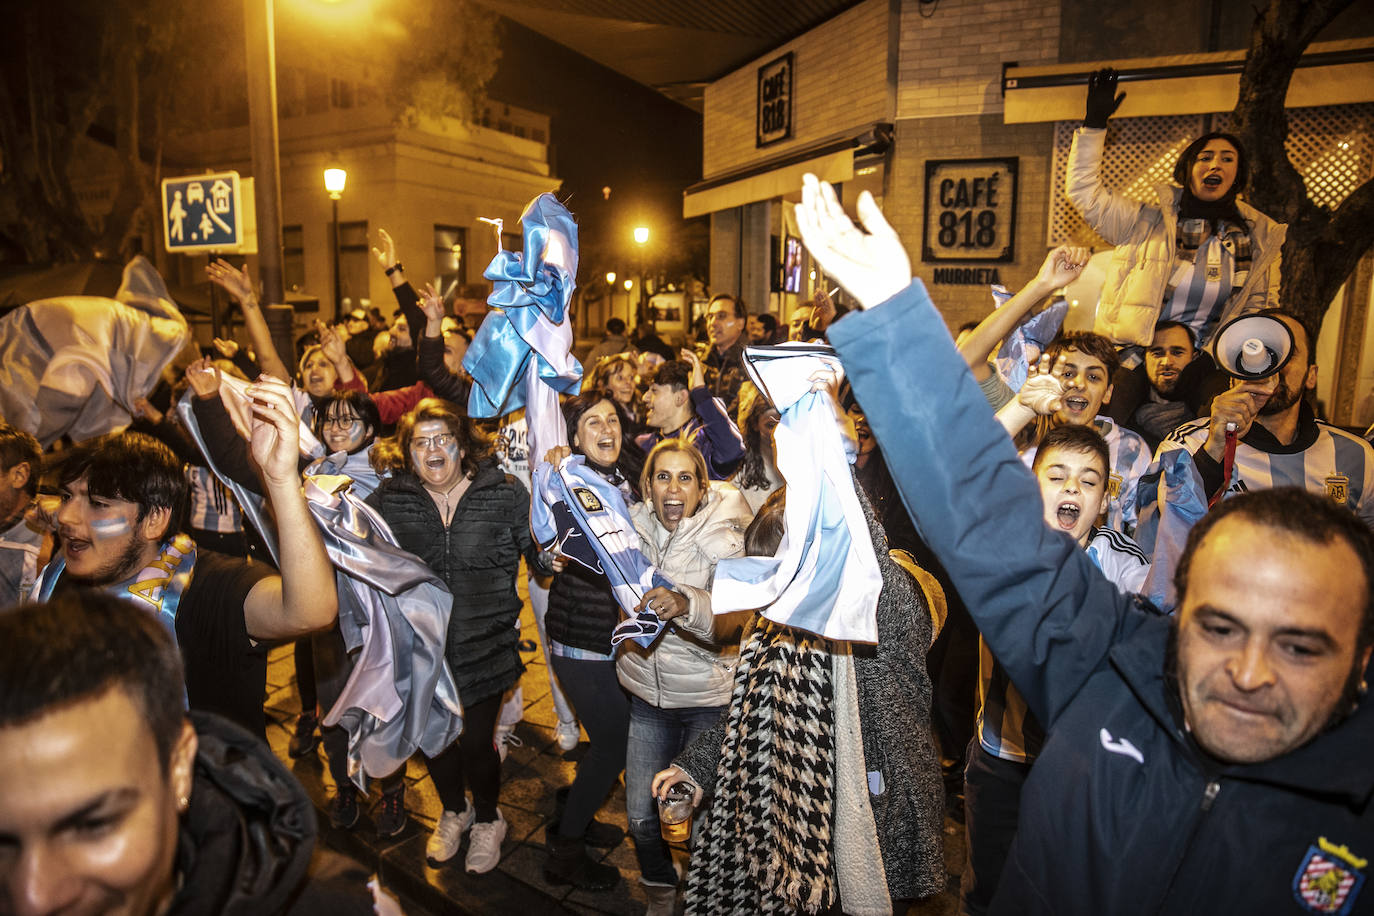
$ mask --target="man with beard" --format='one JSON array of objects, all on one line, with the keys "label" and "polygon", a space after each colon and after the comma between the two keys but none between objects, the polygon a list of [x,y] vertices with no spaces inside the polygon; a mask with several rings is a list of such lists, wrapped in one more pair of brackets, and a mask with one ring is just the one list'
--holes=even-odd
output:
[{"label": "man with beard", "polygon": [[1158,448],[1161,441],[1180,425],[1197,417],[1183,395],[1181,380],[1185,369],[1191,365],[1197,353],[1191,328],[1176,321],[1161,321],[1156,325],[1151,343],[1145,350],[1144,372],[1149,384],[1144,399],[1134,410],[1125,425],[1142,436],[1152,451]]},{"label": "man with beard", "polygon": [[40,602],[78,586],[95,588],[127,600],[156,616],[175,636],[185,662],[188,706],[226,716],[261,738],[266,730],[262,703],[267,665],[264,641],[290,639],[327,626],[336,618],[337,602],[333,570],[305,501],[298,472],[299,426],[286,384],[264,380],[248,388],[255,412],[250,446],[275,518],[281,561],[280,574],[265,565],[202,550],[179,528],[187,487],[180,460],[160,441],[139,433],[116,433],[80,444],[67,453],[59,475],[61,504],[54,517],[61,548],[39,577],[33,593]]},{"label": "man with beard", "polygon": [[[1317,419],[1303,395],[1315,388],[1318,374],[1305,327],[1292,316],[1277,310],[1260,311],[1283,322],[1294,334],[1294,350],[1279,374],[1262,381],[1235,382],[1230,389],[1214,398],[1210,416],[1183,425],[1165,439],[1155,456],[1158,464],[1170,450],[1185,449],[1190,453],[1209,497],[1224,488],[1227,498],[1245,491],[1295,484],[1353,510],[1368,524],[1374,525],[1374,450],[1364,440]],[[1227,423],[1234,423],[1237,438],[1233,475],[1228,482],[1222,476]]]},{"label": "man with beard", "polygon": [[905,503],[967,602],[990,647],[1047,731],[1047,741],[1025,786],[1016,837],[989,912],[1046,914],[1354,912],[1360,910],[1374,838],[1374,770],[1366,764],[1374,741],[1374,707],[1356,702],[1374,638],[1374,538],[1368,526],[1331,500],[1291,487],[1244,494],[1223,503],[1193,528],[1176,576],[1179,614],[1167,619],[1118,591],[1071,538],[1045,529],[1034,481],[990,411],[920,281],[913,282],[906,250],[866,191],[856,201],[865,232],[853,226],[830,187],[807,175],[798,214],[799,229],[813,257],[867,310],[838,321],[829,334],[883,451],[904,457],[893,476]]},{"label": "man with beard", "polygon": [[41,468],[41,450],[36,439],[28,433],[0,421],[0,607],[26,599],[35,581],[41,553],[45,552],[48,545],[45,533],[38,524],[29,521],[25,515],[36,494]]}]

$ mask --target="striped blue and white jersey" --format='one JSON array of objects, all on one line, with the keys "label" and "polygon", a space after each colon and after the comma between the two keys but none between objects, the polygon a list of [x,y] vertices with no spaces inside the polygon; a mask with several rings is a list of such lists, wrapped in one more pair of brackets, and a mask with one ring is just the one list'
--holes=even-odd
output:
[{"label": "striped blue and white jersey", "polygon": [[[1339,428],[1313,418],[1304,406],[1297,437],[1291,446],[1264,451],[1245,441],[1255,439],[1256,428],[1237,444],[1233,474],[1227,485],[1225,498],[1251,490],[1297,485],[1317,494],[1325,494],[1338,504],[1349,508],[1374,528],[1374,449],[1364,440]],[[1195,456],[1209,439],[1209,418],[1202,418],[1180,426],[1161,443],[1158,454],[1177,449],[1185,449]]]},{"label": "striped blue and white jersey", "polygon": [[[1097,416],[1093,427],[1102,435],[1108,446],[1111,466],[1109,473],[1105,518],[1107,527],[1125,534],[1133,534],[1137,524],[1137,486],[1139,479],[1151,465],[1151,455],[1143,438],[1134,432],[1120,426],[1106,416]],[[1032,466],[1038,448],[1032,445],[1021,452],[1021,458],[1028,468]]]},{"label": "striped blue and white jersey", "polygon": [[187,465],[184,471],[190,485],[188,525],[191,529],[223,533],[235,533],[244,531],[242,511],[232,492],[214,476],[208,468],[198,465]]},{"label": "striped blue and white jersey", "polygon": [[[1002,759],[1027,763],[1034,761],[1044,743],[1045,735],[1042,725],[1031,716],[1027,705],[1000,664],[996,662],[985,641],[979,637],[979,662],[980,676],[977,732],[980,745],[989,753]],[[1131,538],[1112,529],[1100,527],[1093,530],[1086,549],[1088,554],[1105,575],[1124,593],[1139,593],[1150,570],[1149,560]]]}]

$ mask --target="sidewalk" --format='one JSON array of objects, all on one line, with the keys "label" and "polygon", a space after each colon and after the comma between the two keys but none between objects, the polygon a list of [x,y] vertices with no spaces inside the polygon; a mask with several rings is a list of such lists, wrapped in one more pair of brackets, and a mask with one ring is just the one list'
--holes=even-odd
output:
[{"label": "sidewalk", "polygon": [[[321,750],[295,761],[288,758],[286,747],[299,710],[291,645],[272,650],[268,666],[268,742],[298,777],[317,806],[323,842],[376,869],[385,887],[400,896],[408,914],[518,914],[524,916],[564,913],[641,916],[647,905],[629,838],[610,851],[590,850],[620,870],[622,882],[609,892],[592,893],[548,885],[543,879],[545,828],[552,816],[555,790],[572,782],[577,758],[588,748],[585,741],[565,755],[554,741],[553,728],[556,722],[542,650],[521,654],[527,669],[521,680],[526,707],[524,720],[514,730],[524,746],[512,747],[503,765],[500,807],[509,826],[499,867],[486,875],[467,875],[462,866],[467,842],[453,860],[437,869],[427,865],[424,853],[426,841],[441,811],[437,794],[422,761],[408,764],[406,802],[411,821],[401,836],[379,841],[371,821],[378,796],[375,790],[365,804],[363,818],[353,831],[336,831],[328,824],[327,801],[333,789]],[[963,825],[945,821],[947,867],[951,871],[950,887],[956,889],[963,861]],[[910,916],[950,916],[957,911],[957,894],[948,893],[922,902],[909,911]],[[625,825],[624,787],[619,785],[598,815],[600,820]],[[521,615],[521,637],[537,644],[538,638],[528,600]],[[524,598],[525,584],[522,575],[519,589]]]}]

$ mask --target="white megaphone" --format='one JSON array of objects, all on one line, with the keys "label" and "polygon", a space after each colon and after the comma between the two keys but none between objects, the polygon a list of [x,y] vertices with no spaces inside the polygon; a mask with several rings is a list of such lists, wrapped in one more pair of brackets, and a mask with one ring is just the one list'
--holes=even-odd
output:
[{"label": "white megaphone", "polygon": [[1294,347],[1294,339],[1291,331],[1284,322],[1270,315],[1250,315],[1234,318],[1220,328],[1213,340],[1212,355],[1218,366],[1231,376],[1244,380],[1261,380],[1277,374],[1291,357]]}]

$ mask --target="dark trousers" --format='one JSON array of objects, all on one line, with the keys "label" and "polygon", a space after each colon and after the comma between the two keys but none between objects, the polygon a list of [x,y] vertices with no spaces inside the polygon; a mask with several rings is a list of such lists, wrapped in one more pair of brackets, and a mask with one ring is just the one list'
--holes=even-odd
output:
[{"label": "dark trousers", "polygon": [[986,912],[998,885],[1017,828],[1021,791],[1032,765],[999,758],[987,752],[975,737],[968,748],[965,778],[965,819],[967,859],[961,882],[961,915],[978,916]]},{"label": "dark trousers", "polygon": [[629,699],[617,680],[614,661],[572,659],[555,655],[551,659],[554,671],[589,739],[589,748],[579,763],[563,814],[558,834],[567,838],[581,838],[625,766],[629,716]]},{"label": "dark trousers", "polygon": [[435,757],[426,759],[429,771],[445,810],[460,812],[466,807],[465,790],[470,784],[477,822],[484,823],[496,820],[500,780],[500,756],[494,745],[495,728],[501,705],[501,694],[471,705],[463,704],[463,730],[457,741]]}]

